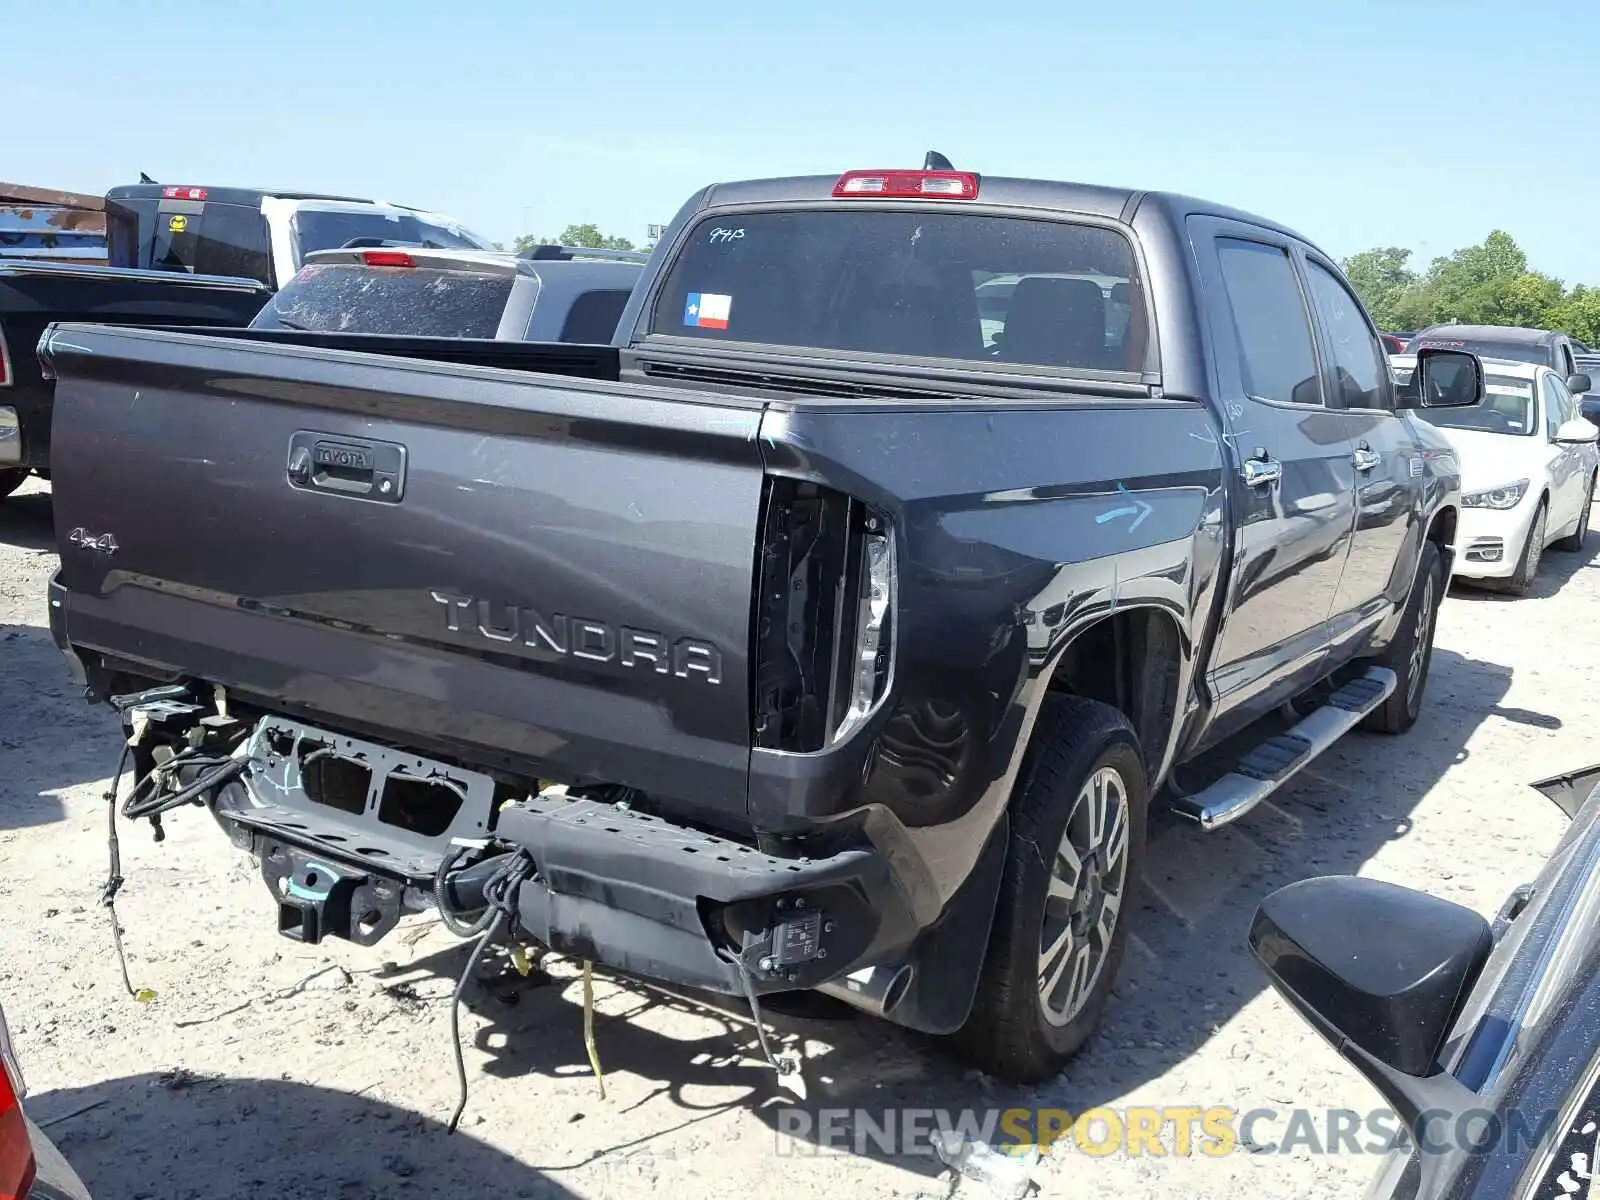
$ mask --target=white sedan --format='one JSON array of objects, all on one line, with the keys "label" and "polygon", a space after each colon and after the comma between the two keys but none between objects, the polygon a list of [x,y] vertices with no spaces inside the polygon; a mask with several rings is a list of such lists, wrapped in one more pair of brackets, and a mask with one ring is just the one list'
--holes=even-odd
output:
[{"label": "white sedan", "polygon": [[[1600,430],[1580,415],[1580,409],[1562,378],[1546,366],[1485,358],[1486,399],[1477,406],[1459,409],[1417,410],[1417,414],[1439,428],[1457,451],[1462,466],[1463,506],[1455,541],[1453,576],[1525,594],[1531,590],[1544,549],[1553,544],[1560,550],[1580,550],[1587,532],[1600,458],[1596,440]],[[1397,379],[1406,377],[1415,365],[1412,356],[1391,356]]]}]

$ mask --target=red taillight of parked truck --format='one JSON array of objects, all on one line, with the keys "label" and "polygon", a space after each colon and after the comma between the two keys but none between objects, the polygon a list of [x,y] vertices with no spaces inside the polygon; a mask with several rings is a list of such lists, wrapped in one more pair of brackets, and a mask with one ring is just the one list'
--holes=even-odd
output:
[{"label": "red taillight of parked truck", "polygon": [[21,1104],[25,1086],[19,1066],[13,1052],[9,1032],[0,1012],[0,1200],[20,1200],[28,1194],[34,1182],[37,1166]]}]

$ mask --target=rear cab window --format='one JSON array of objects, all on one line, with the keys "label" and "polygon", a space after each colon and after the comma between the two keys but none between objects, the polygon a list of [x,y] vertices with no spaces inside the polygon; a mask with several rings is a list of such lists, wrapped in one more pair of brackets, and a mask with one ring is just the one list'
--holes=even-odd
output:
[{"label": "rear cab window", "polygon": [[114,218],[116,231],[115,241],[122,249],[112,257],[111,265],[208,275],[244,277],[271,282],[270,242],[267,224],[258,207],[214,201],[154,202],[122,205]]},{"label": "rear cab window", "polygon": [[282,328],[347,333],[494,339],[512,291],[514,276],[423,267],[374,267],[362,265],[314,264],[302,268],[273,298],[250,323],[252,328]]},{"label": "rear cab window", "polygon": [[856,208],[771,211],[706,217],[694,228],[666,275],[650,314],[650,334],[859,355],[907,357],[1081,372],[1139,373],[1146,368],[1148,336],[1144,294],[1131,243],[1124,232],[1084,220]]}]

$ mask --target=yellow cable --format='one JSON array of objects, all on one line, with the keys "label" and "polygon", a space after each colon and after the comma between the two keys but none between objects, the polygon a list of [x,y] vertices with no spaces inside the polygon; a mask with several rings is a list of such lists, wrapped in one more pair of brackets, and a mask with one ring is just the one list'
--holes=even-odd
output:
[{"label": "yellow cable", "polygon": [[582,976],[584,1009],[583,1019],[585,1044],[590,1064],[597,1081],[600,1097],[603,1102],[606,1096],[603,1074],[597,1051],[593,1030],[593,1005],[592,964],[588,959],[583,962]]}]

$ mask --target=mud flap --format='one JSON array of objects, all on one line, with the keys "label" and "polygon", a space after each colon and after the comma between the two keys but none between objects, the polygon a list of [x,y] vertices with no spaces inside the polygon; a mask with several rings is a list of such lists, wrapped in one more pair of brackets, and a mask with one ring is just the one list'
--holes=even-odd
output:
[{"label": "mud flap", "polygon": [[997,824],[967,880],[951,900],[940,920],[920,935],[904,961],[914,969],[904,996],[884,1015],[890,1022],[928,1034],[943,1035],[955,1033],[967,1023],[988,949],[1009,843],[1009,813]]}]

